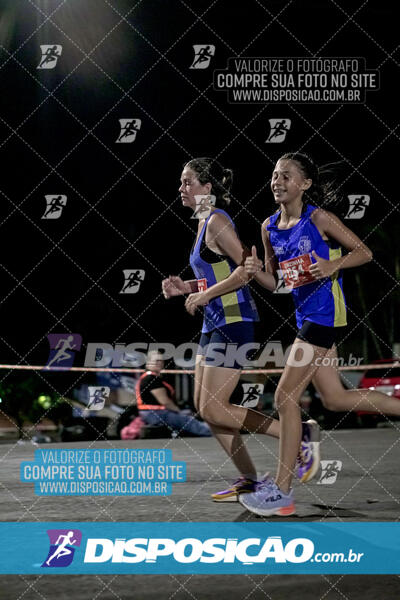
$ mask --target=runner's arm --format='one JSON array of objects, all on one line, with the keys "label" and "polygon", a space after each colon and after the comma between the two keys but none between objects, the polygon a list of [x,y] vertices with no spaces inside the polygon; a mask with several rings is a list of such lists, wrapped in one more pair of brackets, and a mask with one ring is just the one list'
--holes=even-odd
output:
[{"label": "runner's arm", "polygon": [[371,261],[373,256],[371,251],[361,240],[361,239],[342,223],[339,218],[332,213],[321,209],[316,209],[311,216],[311,220],[321,233],[335,240],[342,246],[348,250],[348,253],[341,257],[331,260],[327,260],[320,257],[313,251],[313,257],[317,261],[310,266],[310,272],[317,278],[328,277],[340,269],[349,268],[359,266]]},{"label": "runner's arm", "polygon": [[183,281],[179,276],[170,275],[170,276],[162,281],[162,292],[165,298],[168,299],[174,296],[178,296],[192,293],[198,291],[198,285],[196,279]]},{"label": "runner's arm", "polygon": [[263,269],[263,263],[257,256],[255,250],[253,255],[246,259],[246,268],[249,274],[251,274],[257,282],[268,290],[273,291],[276,289],[277,281],[276,277],[277,265],[277,261],[271,244],[269,240],[269,235],[266,227],[269,222],[269,218],[261,225],[261,233],[264,249],[264,258],[265,272]]}]

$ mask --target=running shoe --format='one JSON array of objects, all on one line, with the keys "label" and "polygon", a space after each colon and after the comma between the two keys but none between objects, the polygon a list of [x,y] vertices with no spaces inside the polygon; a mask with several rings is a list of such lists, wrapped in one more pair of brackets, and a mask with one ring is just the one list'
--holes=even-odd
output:
[{"label": "running shoe", "polygon": [[222,491],[212,494],[212,500],[218,502],[236,502],[240,494],[247,494],[255,491],[257,482],[253,480],[241,477],[235,481],[232,486]]},{"label": "running shoe", "polygon": [[301,444],[299,453],[297,459],[296,467],[297,477],[304,483],[310,481],[315,476],[318,471],[320,463],[320,451],[319,447],[320,435],[320,428],[316,421],[311,419],[306,422],[302,423],[303,429]]},{"label": "running shoe", "polygon": [[264,481],[259,483],[255,492],[239,496],[239,501],[241,505],[251,512],[261,516],[270,516],[274,515],[283,516],[288,516],[292,515],[296,512],[292,488],[287,495],[277,486],[273,479],[268,478]]}]

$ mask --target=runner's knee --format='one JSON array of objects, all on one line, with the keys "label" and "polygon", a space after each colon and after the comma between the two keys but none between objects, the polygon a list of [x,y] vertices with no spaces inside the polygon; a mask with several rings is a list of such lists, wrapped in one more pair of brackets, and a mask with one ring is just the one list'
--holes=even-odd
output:
[{"label": "runner's knee", "polygon": [[213,421],[214,412],[210,406],[209,403],[201,402],[198,410],[200,417],[205,421],[209,423],[216,424],[218,424]]},{"label": "runner's knee", "polygon": [[211,399],[208,401],[200,403],[200,408],[199,413],[202,419],[207,422],[218,426],[224,426],[226,419],[225,417],[226,415],[225,411],[226,409],[218,403],[218,405],[215,401],[215,399]]},{"label": "runner's knee", "polygon": [[339,412],[343,410],[343,407],[337,392],[334,390],[328,392],[324,392],[324,394],[320,394],[322,405],[328,410],[334,412]]},{"label": "runner's knee", "polygon": [[295,405],[296,409],[298,406],[298,396],[295,392],[286,390],[278,386],[275,392],[275,397],[274,395],[276,409],[277,409],[279,413],[290,411]]}]

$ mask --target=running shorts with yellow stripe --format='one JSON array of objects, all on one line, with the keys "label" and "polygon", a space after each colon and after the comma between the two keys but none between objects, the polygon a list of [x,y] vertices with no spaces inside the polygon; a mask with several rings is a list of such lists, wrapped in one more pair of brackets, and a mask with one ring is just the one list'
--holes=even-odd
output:
[{"label": "running shorts with yellow stripe", "polygon": [[[330,277],[324,278],[292,289],[292,294],[295,302],[297,326],[300,330],[305,320],[321,325],[331,327],[339,327],[347,325],[347,313],[342,284],[342,271],[337,271]],[[329,260],[333,260],[342,256],[342,250],[335,240],[325,241],[311,219],[311,215],[317,206],[307,205],[298,223],[290,229],[279,229],[276,222],[280,216],[280,211],[270,217],[270,221],[266,228],[269,232],[269,238],[277,260],[281,262],[304,255],[309,254],[312,263],[316,262],[310,253],[314,250],[319,257]]]}]

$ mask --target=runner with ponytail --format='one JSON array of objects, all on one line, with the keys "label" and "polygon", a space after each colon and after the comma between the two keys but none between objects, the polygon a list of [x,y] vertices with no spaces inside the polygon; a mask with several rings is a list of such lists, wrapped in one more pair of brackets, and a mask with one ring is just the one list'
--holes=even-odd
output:
[{"label": "runner with ponytail", "polygon": [[372,260],[372,253],[366,245],[331,212],[319,207],[326,205],[335,200],[336,190],[335,183],[330,177],[333,172],[332,165],[319,169],[308,155],[301,153],[288,153],[279,158],[272,175],[271,187],[275,202],[280,208],[262,224],[261,232],[265,253],[264,262],[257,258],[254,246],[252,255],[245,260],[246,273],[272,292],[276,287],[277,269],[281,269],[286,284],[291,290],[295,305],[298,331],[275,393],[275,403],[279,414],[280,430],[280,455],[276,478],[267,477],[255,490],[239,500],[250,511],[263,516],[278,515],[287,516],[296,512],[291,484],[302,433],[299,401],[308,384],[312,381],[327,408],[338,411],[366,410],[385,414],[400,415],[400,403],[388,395],[372,390],[345,390],[341,382],[337,368],[336,342],[344,338],[347,319],[347,309],[343,291],[342,270],[360,266]]}]

